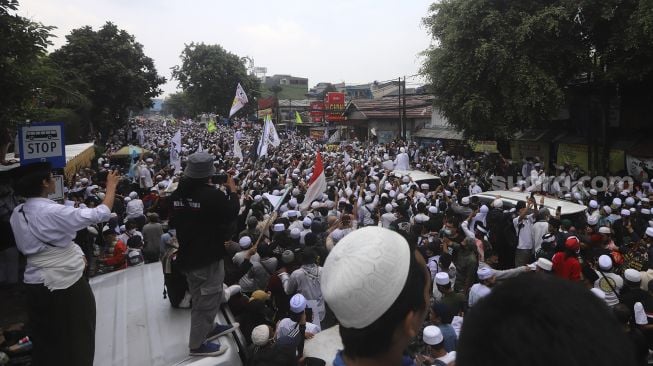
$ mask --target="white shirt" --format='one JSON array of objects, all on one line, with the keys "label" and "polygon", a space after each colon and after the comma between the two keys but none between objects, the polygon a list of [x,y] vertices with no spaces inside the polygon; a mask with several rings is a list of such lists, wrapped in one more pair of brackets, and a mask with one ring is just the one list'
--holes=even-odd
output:
[{"label": "white shirt", "polygon": [[138,199],[133,199],[127,203],[126,210],[126,214],[127,218],[134,218],[139,217],[144,215],[144,206],[142,200]]},{"label": "white shirt", "polygon": [[485,285],[480,283],[476,283],[470,288],[469,295],[469,299],[468,303],[469,307],[473,307],[480,299],[490,294],[491,289]]},{"label": "white shirt", "polygon": [[451,351],[444,356],[437,358],[439,360],[445,363],[446,364],[448,364],[455,361],[456,357],[456,351]]},{"label": "white shirt", "polygon": [[520,223],[524,225],[520,230],[519,226],[520,222],[518,217],[514,218],[513,221],[514,228],[516,233],[518,233],[518,244],[517,249],[528,249],[533,250],[534,245],[533,240],[532,227],[533,229],[533,216],[532,214],[525,217]]},{"label": "white shirt", "polygon": [[[276,336],[277,340],[278,339],[283,336],[287,336],[295,329],[296,325],[298,330],[297,323],[293,321],[289,318],[285,318],[278,322]],[[310,333],[315,334],[319,333],[322,329],[317,325],[306,321],[306,332]]]},{"label": "white shirt", "polygon": [[391,223],[395,221],[397,219],[394,213],[383,213],[385,214],[381,215],[381,224],[383,228],[390,228]]},{"label": "white shirt", "polygon": [[410,169],[409,164],[410,161],[407,153],[401,153],[399,154],[398,154],[395,160],[395,164],[394,169],[399,170],[408,170]]},{"label": "white shirt", "polygon": [[[38,253],[50,246],[46,242],[57,247],[66,247],[72,244],[78,230],[85,228],[90,225],[109,221],[111,212],[107,206],[102,204],[94,208],[76,208],[59,204],[46,198],[30,198],[23,204],[17,206],[11,215],[10,222],[15,237],[18,250],[26,256]],[[28,262],[25,271],[24,282],[30,284],[38,284],[43,283],[43,275],[41,270],[33,266]]]}]

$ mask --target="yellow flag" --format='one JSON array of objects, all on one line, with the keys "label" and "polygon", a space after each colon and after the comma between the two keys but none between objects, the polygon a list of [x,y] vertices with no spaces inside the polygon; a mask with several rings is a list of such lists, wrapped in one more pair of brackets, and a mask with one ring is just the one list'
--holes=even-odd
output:
[{"label": "yellow flag", "polygon": [[301,124],[303,123],[301,118],[298,112],[296,110],[295,112],[296,124]]},{"label": "yellow flag", "polygon": [[215,121],[211,119],[208,123],[207,127],[207,131],[210,133],[215,132],[217,129],[215,122]]}]

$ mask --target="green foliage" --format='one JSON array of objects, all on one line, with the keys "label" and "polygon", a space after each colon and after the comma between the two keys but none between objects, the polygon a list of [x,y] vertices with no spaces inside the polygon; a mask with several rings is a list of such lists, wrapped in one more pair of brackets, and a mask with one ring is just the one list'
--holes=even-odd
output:
[{"label": "green foliage", "polygon": [[587,90],[598,95],[614,95],[618,84],[650,82],[653,68],[653,6],[650,0],[608,0],[604,1],[540,0],[526,1],[444,0],[431,6],[429,16],[423,20],[434,40],[434,45],[424,52],[425,60],[422,71],[429,81],[436,96],[436,104],[454,127],[473,138],[509,138],[519,130],[543,125],[556,115],[566,101],[569,87],[582,78]]},{"label": "green foliage", "polygon": [[40,57],[44,55],[49,44],[50,31],[55,27],[46,26],[14,14],[18,7],[18,0],[0,0],[0,127],[8,127],[26,118],[26,113],[38,93],[39,79],[36,69]]},{"label": "green foliage", "polygon": [[189,96],[184,92],[180,92],[169,95],[164,101],[162,107],[162,111],[165,116],[171,114],[176,117],[191,117],[193,108]]},{"label": "green foliage", "polygon": [[191,100],[194,115],[204,112],[214,112],[227,117],[236,91],[237,82],[240,82],[250,101],[240,114],[246,113],[254,107],[253,98],[258,96],[259,81],[254,76],[248,75],[242,58],[227,51],[219,45],[207,45],[203,43],[192,43],[186,46],[180,55],[181,64],[172,68],[172,76],[179,81],[179,85]]},{"label": "green foliage", "polygon": [[136,41],[134,37],[110,22],[108,22],[96,32],[89,26],[73,30],[66,38],[67,43],[51,55],[52,60],[64,72],[64,77],[74,89],[79,90],[91,103],[91,132],[96,127],[106,136],[111,129],[126,123],[130,110],[139,110],[151,106],[151,99],[162,93],[160,87],[166,79],[158,75],[152,59],[144,54],[142,45]]}]

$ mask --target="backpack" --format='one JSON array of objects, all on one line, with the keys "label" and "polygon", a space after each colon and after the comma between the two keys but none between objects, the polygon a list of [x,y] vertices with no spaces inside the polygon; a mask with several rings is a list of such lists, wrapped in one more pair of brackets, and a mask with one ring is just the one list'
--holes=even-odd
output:
[{"label": "backpack", "polygon": [[172,248],[163,256],[162,260],[164,275],[164,284],[163,297],[164,299],[168,298],[173,308],[178,308],[180,303],[183,299],[188,289],[188,285],[185,276],[178,267],[177,262],[177,248]]}]

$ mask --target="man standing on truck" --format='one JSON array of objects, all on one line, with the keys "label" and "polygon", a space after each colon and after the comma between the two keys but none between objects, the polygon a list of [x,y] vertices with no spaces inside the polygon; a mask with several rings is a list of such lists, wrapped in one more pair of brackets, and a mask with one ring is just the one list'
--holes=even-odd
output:
[{"label": "man standing on truck", "polygon": [[216,356],[226,352],[227,346],[209,342],[235,330],[239,324],[223,325],[214,323],[222,298],[225,273],[223,258],[226,252],[224,242],[229,236],[228,229],[237,216],[239,209],[239,200],[233,178],[229,175],[225,184],[226,194],[211,184],[211,178],[215,173],[212,155],[206,152],[199,152],[189,156],[183,176],[176,191],[171,196],[171,208],[170,227],[176,229],[179,246],[177,257],[177,263],[186,276],[192,300],[191,323],[189,346],[191,356]]}]

